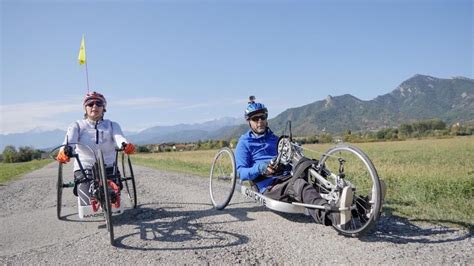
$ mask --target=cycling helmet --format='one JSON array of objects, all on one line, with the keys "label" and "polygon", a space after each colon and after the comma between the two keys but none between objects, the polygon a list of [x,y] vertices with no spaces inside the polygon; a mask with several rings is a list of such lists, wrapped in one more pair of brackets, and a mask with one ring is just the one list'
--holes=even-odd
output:
[{"label": "cycling helmet", "polygon": [[259,113],[263,113],[267,115],[268,115],[268,111],[264,104],[255,102],[255,96],[250,96],[249,99],[248,105],[245,111],[245,115],[244,115],[246,120],[249,120],[251,116],[252,116]]},{"label": "cycling helmet", "polygon": [[107,104],[107,102],[105,98],[102,94],[99,93],[94,91],[94,92],[87,93],[84,99],[83,104],[84,107],[89,103],[92,101],[101,101],[103,102],[104,110],[104,112]]}]

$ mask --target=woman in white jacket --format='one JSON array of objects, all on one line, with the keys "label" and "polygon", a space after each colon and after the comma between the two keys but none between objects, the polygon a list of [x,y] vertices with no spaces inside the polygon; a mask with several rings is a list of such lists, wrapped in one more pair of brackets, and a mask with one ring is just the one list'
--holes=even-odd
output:
[{"label": "woman in white jacket", "polygon": [[[86,171],[86,176],[81,172],[77,159],[74,164],[74,181],[75,181],[74,194],[79,198],[79,215],[82,219],[89,212],[84,208],[91,206],[91,196],[93,201],[93,196],[94,190],[91,186],[92,182],[92,169],[96,161],[94,154],[101,148],[103,154],[107,176],[113,178],[114,165],[115,159],[115,147],[123,148],[125,153],[130,154],[135,152],[135,146],[128,141],[123,135],[121,128],[118,123],[103,118],[107,104],[105,97],[101,94],[96,92],[86,94],[83,103],[85,112],[84,119],[76,121],[69,126],[63,144],[70,143],[78,143],[83,145],[76,145],[72,144],[74,150],[78,155],[83,167]],[[61,163],[67,163],[70,159],[62,147],[56,159]],[[113,203],[116,199],[116,194],[111,190],[111,197]],[[121,184],[115,180],[114,181],[121,189]]]}]

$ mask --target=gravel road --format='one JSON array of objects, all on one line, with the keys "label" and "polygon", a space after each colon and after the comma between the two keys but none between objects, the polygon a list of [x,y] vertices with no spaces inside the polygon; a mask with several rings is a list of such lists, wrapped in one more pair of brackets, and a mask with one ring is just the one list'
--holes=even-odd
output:
[{"label": "gravel road", "polygon": [[[109,263],[132,264],[158,263],[175,264],[234,264],[238,263],[253,264],[403,264],[459,264],[474,265],[474,258],[472,233],[463,228],[448,228],[431,221],[412,221],[384,214],[374,231],[370,235],[360,238],[349,238],[339,235],[330,227],[315,224],[310,217],[303,215],[274,213],[235,193],[230,206],[221,212],[213,209],[208,196],[208,180],[204,178],[135,166],[139,205],[137,209],[128,209],[123,214],[113,217],[116,242],[116,248],[110,245],[103,219],[84,221],[78,220],[76,202],[71,189],[65,190],[63,197],[65,220],[57,220],[56,215],[56,192],[57,164],[53,163],[44,168],[25,175],[20,179],[0,187],[0,264],[54,264],[63,263],[84,264]],[[66,169],[66,173],[72,173],[71,162]]]}]

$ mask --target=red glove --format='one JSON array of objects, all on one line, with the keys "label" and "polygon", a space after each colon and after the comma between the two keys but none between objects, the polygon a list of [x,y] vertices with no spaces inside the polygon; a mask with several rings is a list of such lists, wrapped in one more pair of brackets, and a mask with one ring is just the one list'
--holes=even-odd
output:
[{"label": "red glove", "polygon": [[125,145],[123,149],[124,153],[129,154],[133,154],[135,151],[135,145],[131,144],[133,143],[129,143]]},{"label": "red glove", "polygon": [[57,162],[58,160],[59,162],[64,164],[70,161],[70,159],[66,154],[64,150],[65,149],[60,149],[60,150],[56,158]]}]

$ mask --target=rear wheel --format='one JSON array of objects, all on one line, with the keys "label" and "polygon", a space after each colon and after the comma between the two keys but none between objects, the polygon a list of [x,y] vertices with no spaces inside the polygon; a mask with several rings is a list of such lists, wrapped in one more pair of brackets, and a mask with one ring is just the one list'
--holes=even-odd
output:
[{"label": "rear wheel", "polygon": [[122,153],[122,176],[123,174],[122,180],[125,184],[125,187],[128,198],[130,200],[132,209],[137,207],[137,197],[136,186],[133,169],[131,161],[130,156],[125,154],[126,153]]},{"label": "rear wheel", "polygon": [[[320,165],[324,165],[324,168],[334,175],[343,175],[346,183],[351,185],[353,192],[353,199],[351,207],[351,214],[352,218],[349,224],[343,227],[332,225],[340,233],[347,236],[358,236],[367,232],[376,222],[380,215],[382,198],[379,178],[375,167],[366,154],[356,147],[348,145],[338,145],[328,150],[321,158]],[[335,181],[330,179],[328,181]]]},{"label": "rear wheel", "polygon": [[236,183],[236,171],[234,155],[231,149],[227,148],[223,148],[219,150],[214,159],[211,166],[210,179],[210,195],[213,206],[218,210],[222,210],[227,206],[231,199],[233,195]]},{"label": "rear wheel", "polygon": [[63,183],[63,164],[61,163],[59,163],[58,170],[58,174],[57,187],[56,185],[57,191],[57,218],[61,220],[62,219],[61,215],[62,201]]},{"label": "rear wheel", "polygon": [[110,243],[114,246],[114,236],[112,220],[112,210],[109,192],[109,188],[107,179],[106,175],[105,166],[103,155],[100,149],[98,153],[99,161],[99,173],[101,186],[100,187],[100,195],[105,195],[101,200],[101,204],[104,214],[106,222],[107,229],[109,233],[110,239]]}]

